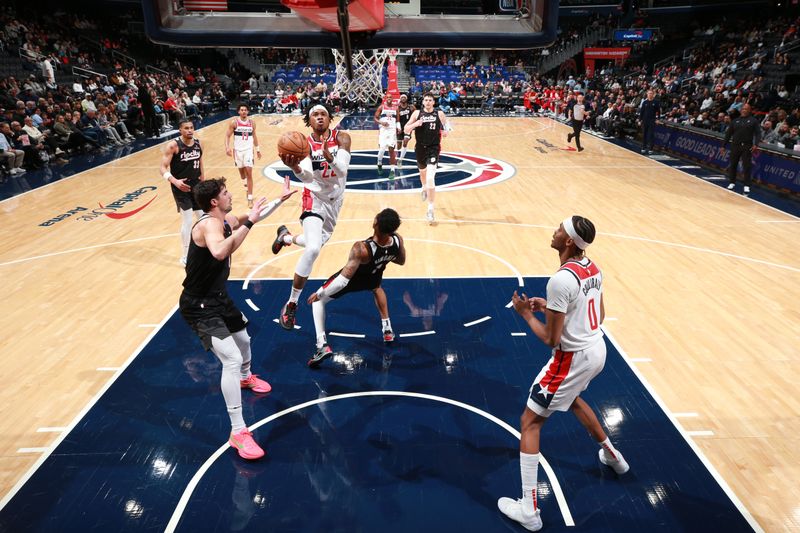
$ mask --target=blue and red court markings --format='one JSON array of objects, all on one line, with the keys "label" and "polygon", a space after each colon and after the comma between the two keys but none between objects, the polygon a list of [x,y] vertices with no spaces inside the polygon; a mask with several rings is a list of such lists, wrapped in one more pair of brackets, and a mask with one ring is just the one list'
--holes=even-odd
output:
[{"label": "blue and red court markings", "polygon": [[[177,531],[522,531],[496,510],[497,497],[520,495],[516,430],[532,378],[548,358],[548,351],[506,305],[517,284],[516,278],[386,279],[385,284],[394,328],[401,336],[391,347],[382,345],[378,315],[369,292],[353,294],[328,305],[328,331],[354,336],[330,336],[335,355],[313,371],[305,365],[314,348],[313,321],[307,304],[298,313],[299,330],[285,332],[273,321],[289,292],[289,281],[252,281],[246,291],[238,281],[228,284],[231,295],[250,320],[255,372],[272,382],[273,393],[261,397],[244,391],[243,414],[268,454],[261,462],[245,463],[225,444],[230,425],[219,388],[220,367],[175,313],[0,511],[0,531],[160,531],[175,525]],[[751,525],[610,341],[606,368],[582,396],[593,406],[632,468],[621,478],[599,463],[596,446],[571,414],[557,413],[544,427],[541,450],[554,476],[540,469],[538,493],[547,531],[750,531]],[[525,292],[543,295],[546,278],[525,278]],[[310,281],[307,294],[321,282]]]}]

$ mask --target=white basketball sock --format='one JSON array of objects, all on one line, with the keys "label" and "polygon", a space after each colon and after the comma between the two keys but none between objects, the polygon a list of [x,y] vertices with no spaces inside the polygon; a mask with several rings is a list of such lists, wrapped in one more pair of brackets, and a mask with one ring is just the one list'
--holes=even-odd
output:
[{"label": "white basketball sock", "polygon": [[536,495],[538,468],[540,454],[529,454],[520,452],[520,466],[522,485],[522,509],[524,515],[533,515],[538,507]]},{"label": "white basketball sock", "polygon": [[303,289],[297,289],[293,287],[292,287],[289,300],[290,302],[297,303],[301,294]]},{"label": "white basketball sock", "polygon": [[312,303],[312,311],[315,329],[316,331],[316,344],[317,348],[322,347],[327,341],[325,331],[325,303],[319,300]]},{"label": "white basketball sock", "polygon": [[610,459],[615,460],[617,459],[618,451],[613,445],[608,437],[602,442],[599,444],[606,453],[606,456]]}]

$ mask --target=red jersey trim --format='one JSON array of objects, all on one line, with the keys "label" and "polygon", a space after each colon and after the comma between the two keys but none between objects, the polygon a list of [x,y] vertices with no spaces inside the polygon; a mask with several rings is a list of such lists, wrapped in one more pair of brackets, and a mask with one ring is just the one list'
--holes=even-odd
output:
[{"label": "red jersey trim", "polygon": [[[329,147],[338,146],[338,129],[333,129],[330,136],[326,141]],[[321,149],[323,143],[318,141],[314,140],[312,135],[310,133],[307,137],[308,142],[311,147],[311,151],[315,151]]]},{"label": "red jersey trim", "polygon": [[576,261],[569,261],[564,263],[559,270],[568,270],[577,277],[580,282],[591,277],[598,275],[600,271],[593,262],[589,261],[589,265],[585,266]]}]

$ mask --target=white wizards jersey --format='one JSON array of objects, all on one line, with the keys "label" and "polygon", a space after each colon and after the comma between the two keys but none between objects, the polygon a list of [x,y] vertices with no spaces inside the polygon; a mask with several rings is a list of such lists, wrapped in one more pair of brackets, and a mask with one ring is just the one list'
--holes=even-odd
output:
[{"label": "white wizards jersey", "polygon": [[234,150],[239,151],[253,150],[253,127],[252,120],[242,121],[237,116],[236,121],[236,125],[234,131]]},{"label": "white wizards jersey", "polygon": [[382,131],[389,131],[396,132],[397,116],[397,108],[393,106],[388,106],[384,103],[381,108],[381,112],[379,120],[381,123],[378,128]]},{"label": "white wizards jersey", "polygon": [[570,260],[564,263],[556,274],[552,276],[547,285],[547,308],[554,311],[565,313],[566,315],[561,337],[560,350],[572,352],[584,350],[602,340],[603,334],[600,328],[602,285],[602,274],[598,267],[587,258],[579,260]]},{"label": "white wizards jersey", "polygon": [[[310,157],[313,174],[314,186],[308,188],[317,196],[324,200],[329,201],[337,198],[343,194],[345,188],[347,175],[338,175],[331,164],[323,157],[323,143],[318,141],[314,140],[312,134],[307,137],[310,147]],[[338,130],[332,130],[329,138],[325,142],[331,155],[335,158],[338,151]]]}]

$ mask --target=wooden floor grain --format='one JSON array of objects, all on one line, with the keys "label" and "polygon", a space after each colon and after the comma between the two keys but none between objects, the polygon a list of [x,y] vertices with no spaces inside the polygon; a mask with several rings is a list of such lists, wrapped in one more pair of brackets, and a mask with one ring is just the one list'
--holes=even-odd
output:
[{"label": "wooden floor grain", "polygon": [[[673,413],[698,413],[678,421],[687,430],[714,432],[693,439],[766,531],[800,529],[800,397],[795,390],[800,378],[800,263],[795,252],[800,246],[800,220],[585,134],[583,153],[564,150],[568,128],[547,119],[454,118],[454,128],[442,150],[495,157],[516,166],[516,176],[497,185],[438,194],[436,226],[428,226],[418,192],[380,195],[348,192],[336,231],[314,267],[313,277],[325,277],[342,266],[351,242],[370,235],[372,216],[387,205],[401,213],[409,260],[399,274],[407,277],[546,275],[557,269],[557,255],[548,247],[554,227],[569,214],[590,217],[600,232],[589,254],[605,271],[607,327],[647,381]],[[0,323],[0,404],[0,494],[7,494],[42,454],[18,452],[19,448],[49,447],[59,433],[37,431],[38,427],[67,427],[112,378],[114,369],[123,365],[176,304],[181,282],[179,223],[170,191],[159,175],[159,147],[154,147],[0,203],[0,270],[7,292],[4,318]],[[254,230],[234,257],[232,275],[289,278],[299,255],[283,252],[276,259],[269,250],[277,224],[299,230],[297,195]],[[223,146],[224,122],[200,130],[207,177],[227,176],[235,198],[235,212],[245,212],[244,192]],[[257,162],[255,194],[275,197],[281,187],[260,175],[261,167],[276,160],[274,147],[281,132],[304,129],[298,117],[256,117],[265,158]],[[90,210],[151,186],[120,212],[153,202],[131,218],[80,220],[78,213],[45,228],[38,224],[80,206]],[[377,131],[351,131],[354,150],[375,148]]]}]

